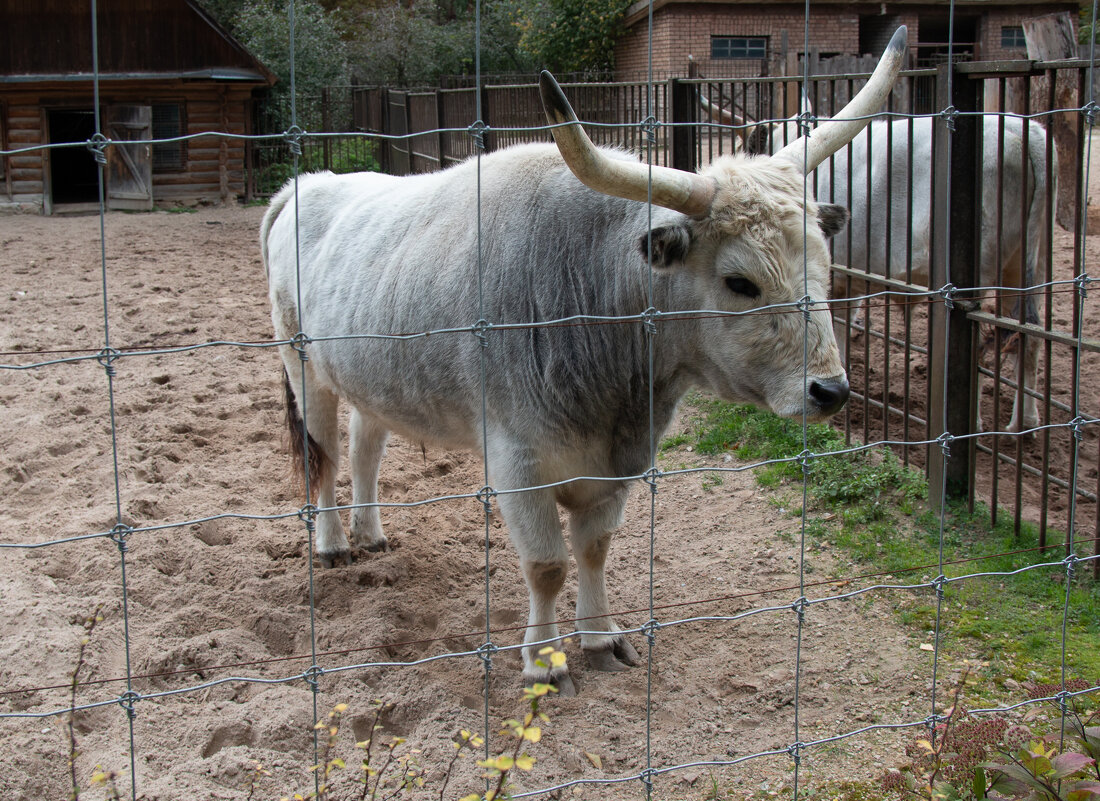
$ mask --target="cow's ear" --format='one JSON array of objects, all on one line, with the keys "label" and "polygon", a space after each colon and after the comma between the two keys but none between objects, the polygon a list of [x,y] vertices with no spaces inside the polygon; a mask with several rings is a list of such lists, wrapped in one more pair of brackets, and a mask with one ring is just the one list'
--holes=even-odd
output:
[{"label": "cow's ear", "polygon": [[818,208],[818,217],[819,225],[826,238],[834,236],[844,228],[850,216],[847,208],[838,205],[828,204],[820,204]]},{"label": "cow's ear", "polygon": [[655,269],[668,269],[683,261],[687,254],[691,243],[691,235],[687,228],[682,226],[661,226],[653,229],[648,233],[640,237],[638,241],[638,246],[643,258],[647,259]]}]

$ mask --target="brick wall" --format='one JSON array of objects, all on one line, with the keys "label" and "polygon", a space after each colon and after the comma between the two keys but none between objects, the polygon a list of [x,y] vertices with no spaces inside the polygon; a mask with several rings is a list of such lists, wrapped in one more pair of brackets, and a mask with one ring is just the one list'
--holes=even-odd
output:
[{"label": "brick wall", "polygon": [[[711,36],[767,36],[770,54],[779,54],[784,31],[791,51],[802,52],[805,28],[803,3],[696,3],[672,1],[655,9],[653,17],[653,67],[656,78],[687,75],[690,55],[703,75],[710,77],[754,76],[764,74],[768,69],[761,60],[711,59]],[[811,47],[821,55],[838,54],[854,55],[879,54],[898,23],[908,25],[910,46],[920,42],[920,17],[927,15],[942,22],[947,12],[946,3],[931,4],[927,7],[872,3],[814,4],[811,9],[809,32]],[[980,59],[991,60],[1025,58],[1024,51],[1001,47],[1001,27],[1018,25],[1025,18],[1076,8],[1072,3],[1057,2],[982,8],[977,31]],[[637,79],[648,67],[648,30],[645,16],[635,22],[616,47],[616,69],[622,79]],[[956,13],[975,13],[972,5]],[[860,16],[865,17],[861,40]]]}]

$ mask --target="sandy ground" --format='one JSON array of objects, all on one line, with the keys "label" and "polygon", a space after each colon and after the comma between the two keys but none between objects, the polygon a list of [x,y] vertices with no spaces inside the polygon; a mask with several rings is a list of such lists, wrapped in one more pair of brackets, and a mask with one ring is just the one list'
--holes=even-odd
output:
[{"label": "sandy ground", "polygon": [[[255,798],[311,791],[313,702],[323,715],[338,702],[348,703],[343,755],[354,765],[352,742],[368,736],[374,699],[396,705],[382,718],[382,737],[404,736],[435,787],[458,728],[483,728],[483,666],[476,656],[410,667],[361,666],[322,675],[316,699],[299,675],[308,667],[312,629],[323,668],[410,661],[478,647],[485,614],[485,523],[480,502],[468,499],[382,511],[393,550],[312,575],[317,615],[310,617],[310,565],[284,443],[279,360],[273,349],[219,346],[117,359],[112,383],[117,440],[112,442],[106,370],[93,360],[0,374],[5,424],[0,432],[0,542],[27,544],[102,534],[119,521],[144,529],[126,539],[124,594],[121,549],[102,535],[37,549],[0,548],[0,712],[36,715],[66,708],[86,616],[103,607],[82,662],[77,704],[106,704],[74,715],[78,774],[84,787],[97,765],[122,772],[118,784],[129,797],[131,741],[140,799],[244,799],[254,759],[265,767]],[[580,694],[551,701],[544,739],[529,749],[538,761],[518,789],[543,788],[574,780],[628,778],[645,769],[648,725],[653,767],[690,766],[654,778],[658,798],[702,798],[712,785],[740,795],[791,777],[786,753],[724,768],[696,764],[786,748],[795,740],[797,616],[789,607],[732,621],[696,619],[789,604],[797,598],[800,521],[782,512],[747,472],[714,478],[699,474],[663,479],[656,502],[652,592],[660,622],[650,664],[620,674],[594,673],[575,644],[566,646]],[[256,235],[262,208],[225,207],[185,214],[107,215],[106,250],[111,344],[117,348],[267,339],[271,328]],[[921,720],[928,712],[932,655],[921,648],[921,633],[898,628],[886,597],[872,595],[808,607],[801,644],[799,738],[803,743],[880,722]],[[0,217],[0,350],[8,364],[74,355],[21,356],[13,351],[96,351],[104,345],[98,218]],[[7,799],[65,798],[68,791],[68,715],[0,719],[0,792]],[[400,502],[477,491],[484,483],[480,459],[394,440],[382,469],[382,500]],[[608,562],[611,602],[623,626],[641,626],[649,617],[650,494],[637,487]],[[527,600],[506,532],[495,518],[488,527],[489,609],[498,647],[520,641]],[[875,732],[805,752],[802,781],[871,777],[901,754],[900,735]],[[508,650],[493,657],[488,697],[494,751],[504,747],[498,723],[521,712],[519,655]],[[813,542],[807,551],[807,581],[850,569],[825,542]],[[644,797],[640,780],[569,787],[566,797]],[[476,768],[467,760],[456,770],[447,797],[480,789]],[[681,450],[666,457],[665,466],[728,464]],[[127,663],[138,695],[132,720],[115,700],[126,690]],[[558,612],[567,618],[576,596],[572,574]],[[852,589],[820,586],[806,593],[815,599]],[[223,513],[286,517],[282,519],[206,518]],[[637,633],[632,642],[647,657],[646,639]],[[345,478],[339,500],[351,501]]]}]

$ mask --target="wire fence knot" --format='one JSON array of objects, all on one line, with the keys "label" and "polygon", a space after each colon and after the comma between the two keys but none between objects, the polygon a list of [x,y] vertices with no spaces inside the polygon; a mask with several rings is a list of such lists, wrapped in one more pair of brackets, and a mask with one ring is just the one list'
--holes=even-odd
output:
[{"label": "wire fence knot", "polygon": [[290,346],[298,353],[300,361],[304,362],[308,361],[309,357],[306,348],[311,343],[311,339],[303,332],[299,330],[290,341]]},{"label": "wire fence knot", "polygon": [[92,153],[96,162],[101,165],[106,166],[107,162],[106,148],[111,144],[110,140],[100,132],[96,132],[93,136],[88,139],[85,144],[86,148]]},{"label": "wire fence knot", "polygon": [[658,479],[663,476],[663,472],[655,466],[648,469],[643,476],[643,479],[650,488],[652,495],[656,495],[658,491]]},{"label": "wire fence knot", "polygon": [[816,459],[818,455],[809,449],[805,449],[797,455],[797,462],[801,467],[804,476],[808,476],[811,471],[811,465]]},{"label": "wire fence knot", "polygon": [[1075,553],[1071,552],[1062,560],[1065,567],[1067,583],[1073,580],[1075,573],[1075,565],[1079,558]]},{"label": "wire fence knot", "polygon": [[952,105],[948,105],[944,110],[940,112],[940,116],[945,120],[946,126],[949,131],[954,132],[956,129],[957,120],[959,116],[959,112],[957,108]]},{"label": "wire fence knot", "polygon": [[1100,107],[1093,101],[1089,101],[1081,110],[1084,116],[1086,125],[1093,127],[1096,125],[1098,114],[1100,114]]},{"label": "wire fence knot", "polygon": [[945,587],[949,582],[946,576],[941,574],[931,581],[931,585],[934,589],[938,600],[943,601],[945,594]]},{"label": "wire fence knot", "polygon": [[797,121],[799,132],[799,136],[809,136],[813,126],[817,125],[817,117],[809,110],[803,110],[798,116]]},{"label": "wire fence knot", "polygon": [[473,139],[477,149],[482,151],[486,150],[486,136],[489,130],[489,126],[481,120],[477,120],[467,128],[467,131]]},{"label": "wire fence knot", "polygon": [[486,671],[492,671],[492,657],[499,649],[489,639],[486,642],[477,648],[476,652],[483,664]]},{"label": "wire fence knot", "polygon": [[798,300],[797,304],[797,308],[802,311],[805,322],[810,323],[810,312],[815,303],[814,299],[810,295],[805,295]]},{"label": "wire fence knot", "polygon": [[655,619],[652,618],[641,627],[640,631],[646,638],[648,643],[651,647],[655,645],[657,632],[661,629],[661,624]]},{"label": "wire fence knot", "polygon": [[787,752],[796,766],[799,766],[801,762],[801,751],[806,748],[806,744],[800,741],[796,741],[787,747]]},{"label": "wire fence knot", "polygon": [[109,535],[110,540],[115,543],[121,553],[125,554],[128,550],[128,537],[133,531],[132,527],[121,522],[113,527]]},{"label": "wire fence knot", "polygon": [[119,350],[110,347],[106,347],[97,354],[96,359],[98,363],[104,367],[108,376],[112,378],[116,375],[116,369],[113,363],[122,355]]},{"label": "wire fence knot", "polygon": [[649,142],[655,144],[657,140],[656,132],[659,126],[658,120],[652,114],[641,121],[639,125],[641,132]]},{"label": "wire fence knot", "polygon": [[135,703],[143,699],[141,695],[129,689],[117,699],[117,703],[126,711],[128,717],[132,720],[135,716]]},{"label": "wire fence knot", "polygon": [[302,156],[302,140],[306,135],[305,131],[297,125],[291,125],[283,134],[283,139],[287,142],[290,152],[295,156]]},{"label": "wire fence knot", "polygon": [[936,440],[940,445],[944,458],[950,458],[950,444],[954,441],[955,437],[948,432],[944,432],[938,436]]},{"label": "wire fence knot", "polygon": [[641,315],[641,319],[644,331],[649,336],[654,336],[657,332],[656,320],[661,316],[661,312],[650,305]]},{"label": "wire fence knot", "polygon": [[492,499],[499,494],[489,485],[485,485],[476,493],[476,497],[481,503],[486,514],[491,514],[492,508]]},{"label": "wire fence knot", "polygon": [[298,510],[297,516],[305,525],[308,532],[312,534],[314,530],[316,517],[318,513],[318,507],[311,503],[307,503]]},{"label": "wire fence knot", "polygon": [[1054,696],[1054,698],[1063,716],[1069,712],[1069,707],[1066,701],[1071,697],[1071,693],[1063,689]]},{"label": "wire fence knot", "polygon": [[955,307],[955,304],[959,290],[954,284],[948,283],[939,290],[939,293],[944,302],[945,308],[952,311]]},{"label": "wire fence knot", "polygon": [[478,340],[482,348],[487,348],[489,344],[487,334],[493,327],[491,323],[484,319],[480,319],[471,327],[471,332]]},{"label": "wire fence knot", "polygon": [[660,773],[655,769],[651,768],[647,768],[640,773],[639,776],[640,781],[647,787],[647,794],[652,794],[653,780]]},{"label": "wire fence knot", "polygon": [[1074,284],[1082,300],[1087,298],[1088,285],[1094,281],[1086,272],[1074,278]]},{"label": "wire fence knot", "polygon": [[795,611],[799,624],[804,623],[805,613],[808,604],[808,600],[804,595],[796,600],[791,604],[791,608]]},{"label": "wire fence knot", "polygon": [[314,693],[319,692],[319,680],[324,673],[324,669],[314,663],[303,673],[303,679]]}]

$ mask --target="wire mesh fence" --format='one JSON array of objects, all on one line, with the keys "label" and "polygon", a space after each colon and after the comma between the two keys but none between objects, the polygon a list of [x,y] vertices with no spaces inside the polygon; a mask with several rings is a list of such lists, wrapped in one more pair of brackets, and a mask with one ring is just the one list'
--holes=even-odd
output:
[{"label": "wire mesh fence", "polygon": [[[106,476],[114,488],[109,519],[95,531],[36,532],[26,512],[7,511],[20,534],[0,544],[4,552],[61,554],[53,572],[80,571],[83,549],[108,549],[117,572],[97,579],[118,589],[111,632],[121,644],[118,653],[98,664],[95,679],[73,678],[80,688],[80,703],[67,682],[44,683],[36,681],[34,672],[8,676],[3,694],[11,703],[0,716],[7,725],[28,726],[34,721],[101,712],[122,723],[124,735],[115,750],[129,761],[128,775],[121,780],[133,799],[145,794],[143,781],[155,787],[161,765],[143,744],[153,737],[151,727],[186,725],[173,717],[168,701],[179,697],[201,700],[224,691],[245,695],[253,688],[300,687],[302,694],[280,696],[289,706],[306,704],[312,721],[325,720],[322,704],[361,680],[373,690],[388,681],[402,686],[435,680],[433,691],[454,696],[457,706],[478,714],[485,741],[484,754],[494,753],[502,747],[493,718],[516,675],[525,627],[520,616],[506,619],[515,609],[503,598],[518,588],[519,573],[498,556],[503,541],[498,516],[502,498],[598,480],[642,485],[642,506],[628,519],[627,532],[635,558],[625,566],[644,575],[640,594],[620,597],[624,604],[612,610],[623,622],[623,632],[642,644],[642,665],[634,670],[645,675],[644,683],[617,684],[613,693],[639,692],[638,716],[628,724],[621,720],[613,702],[604,705],[605,725],[586,735],[592,741],[618,735],[617,728],[630,732],[632,759],[624,759],[607,771],[592,771],[579,764],[545,778],[543,783],[517,788],[516,797],[550,796],[568,790],[622,792],[623,787],[641,796],[663,795],[677,777],[698,776],[701,770],[736,769],[755,762],[791,778],[789,791],[794,798],[807,780],[803,762],[844,743],[886,733],[930,731],[945,720],[945,666],[940,664],[940,647],[953,615],[948,602],[957,587],[1009,582],[1022,573],[1045,572],[1057,575],[1065,591],[1062,607],[1062,631],[1050,635],[1061,643],[1062,662],[1051,670],[1061,678],[1054,692],[988,709],[972,710],[973,715],[993,715],[1051,701],[1060,706],[1064,720],[1068,700],[1099,689],[1095,682],[1075,690],[1070,682],[1072,636],[1065,630],[1072,615],[1070,590],[1081,573],[1097,563],[1095,552],[1087,549],[1096,539],[1079,517],[1082,452],[1095,437],[1097,420],[1081,400],[1082,371],[1087,369],[1087,306],[1091,281],[1086,261],[1084,208],[1079,204],[1076,228],[1070,235],[1074,256],[1069,274],[1059,277],[1048,262],[1045,276],[1024,288],[1046,297],[1043,312],[1048,319],[1060,314],[1071,320],[1068,333],[1044,338],[1047,378],[1036,391],[1046,402],[1042,423],[1031,428],[1043,444],[1043,461],[1054,451],[1068,451],[1065,482],[1066,548],[1056,556],[1013,571],[984,571],[980,563],[950,564],[943,556],[944,531],[941,527],[938,562],[910,566],[908,580],[897,580],[900,576],[871,574],[816,580],[808,571],[813,543],[807,533],[810,514],[799,515],[785,531],[792,541],[791,581],[757,583],[747,592],[718,591],[706,597],[680,597],[662,584],[675,582],[679,566],[674,564],[677,552],[690,552],[698,543],[667,543],[661,535],[673,525],[669,518],[687,514],[684,495],[675,495],[676,485],[702,472],[721,475],[751,474],[776,460],[744,465],[702,465],[671,469],[657,462],[655,441],[660,434],[650,412],[647,435],[650,442],[648,470],[604,476],[579,475],[547,484],[493,487],[494,472],[499,470],[484,436],[481,454],[484,472],[472,466],[465,474],[470,483],[460,492],[394,501],[315,505],[310,466],[305,464],[306,494],[279,498],[278,510],[267,514],[242,511],[253,505],[245,498],[235,498],[236,509],[206,509],[200,513],[148,523],[162,517],[149,498],[135,498],[148,505],[133,504],[129,492],[134,476],[144,468],[133,453],[162,443],[133,441],[124,421],[131,415],[147,413],[158,403],[205,404],[210,398],[171,396],[169,372],[160,368],[170,360],[191,360],[194,368],[212,375],[211,394],[223,391],[225,382],[248,382],[246,377],[226,373],[218,361],[225,354],[271,354],[276,348],[292,348],[306,362],[312,349],[344,341],[370,341],[381,348],[411,347],[448,338],[474,344],[482,389],[478,401],[481,425],[485,427],[490,403],[487,374],[503,369],[499,354],[505,336],[548,336],[558,328],[631,328],[648,349],[661,348],[662,334],[700,316],[719,320],[744,315],[701,308],[672,312],[649,304],[614,315],[572,315],[560,318],[498,319],[486,315],[486,288],[477,293],[478,308],[461,308],[454,317],[461,322],[421,328],[356,331],[345,336],[310,336],[311,309],[300,304],[300,328],[292,338],[257,340],[246,335],[184,338],[166,344],[164,332],[138,332],[133,320],[158,292],[166,293],[167,308],[173,307],[171,276],[160,286],[138,294],[139,302],[115,278],[110,265],[116,259],[102,202],[98,222],[99,270],[94,279],[85,271],[78,279],[96,288],[82,287],[85,298],[99,296],[101,315],[90,313],[81,330],[96,331],[97,342],[91,348],[44,329],[20,341],[20,352],[6,352],[3,365],[12,402],[20,395],[47,406],[68,402],[65,370],[95,370],[100,375],[103,412],[89,428],[94,432],[95,450],[89,459],[100,479]],[[318,636],[333,588],[323,572],[314,572],[311,558],[318,521],[323,514],[376,508],[413,515],[427,505],[461,506],[468,517],[480,522],[484,561],[481,565],[462,564],[459,575],[477,575],[484,586],[484,603],[466,614],[471,624],[461,629],[420,628],[412,613],[404,630],[389,630],[380,643],[362,647],[349,643],[322,642]],[[293,544],[281,558],[299,560],[308,571],[299,584],[293,612],[309,618],[308,635],[283,645],[281,656],[255,660],[246,642],[227,650],[193,644],[191,650],[163,654],[138,666],[131,660],[132,646],[140,642],[144,658],[156,649],[157,632],[145,629],[141,609],[147,589],[130,586],[136,551],[151,564],[173,534],[187,530],[206,540],[217,541],[220,526],[228,521],[257,536],[270,536],[271,529],[286,533],[276,541]],[[930,675],[916,680],[914,709],[893,709],[881,720],[861,726],[860,710],[853,710],[836,721],[838,730],[827,734],[809,725],[804,717],[815,704],[822,674],[808,670],[812,659],[828,660],[828,655],[811,656],[815,637],[823,636],[840,609],[868,596],[920,595],[936,609],[928,637],[931,657]],[[782,629],[791,651],[775,654],[775,639],[754,657],[789,663],[789,669],[765,687],[754,688],[760,696],[776,692],[775,705],[764,713],[781,719],[791,728],[774,743],[756,742],[740,753],[735,743],[723,742],[724,703],[743,690],[719,683],[709,709],[666,708],[667,699],[676,695],[675,678],[667,674],[674,664],[665,654],[682,650],[685,641],[698,645],[709,639],[744,636],[758,623],[771,632]],[[899,431],[885,412],[917,392],[908,385],[899,402],[887,384],[880,396],[882,435],[871,421],[872,392],[863,393],[863,413],[850,422],[851,448],[834,453],[814,453],[807,448],[786,460],[806,470],[838,454],[890,444],[899,445],[929,461],[944,461],[971,443],[988,448],[991,463],[1004,462],[1003,445],[1022,441],[1021,432],[958,433],[943,422],[937,429],[929,425],[934,406],[929,399],[923,425],[909,426],[915,413],[909,409],[899,416],[907,425]],[[917,299],[932,306],[924,323],[929,332],[928,354],[945,354],[953,317],[941,313],[963,302],[967,293],[951,284],[907,287],[896,295],[907,304]],[[886,293],[855,293],[849,301],[867,303],[864,319],[858,322],[851,311],[845,321],[849,337],[854,328],[863,333],[864,369],[870,373],[869,347],[890,348],[893,338]],[[480,192],[468,207],[455,210],[468,230],[474,230],[478,254],[498,246],[495,229],[482,218]],[[291,154],[290,180],[296,185],[307,165],[302,157],[302,132],[293,120],[291,129],[277,139],[255,138],[254,142],[276,141]],[[482,156],[477,123],[486,109],[477,94],[470,131],[447,132],[456,137],[466,137],[480,185]],[[182,593],[198,592],[199,581],[184,568],[160,564],[156,569]],[[807,307],[801,301],[753,310],[754,319],[809,317]],[[694,724],[715,724],[709,741],[688,747],[670,735],[683,723],[690,719],[693,731],[705,731]],[[380,576],[360,567],[359,582],[393,585],[394,594],[419,578],[411,567],[402,576]],[[647,120],[648,112],[630,127],[603,124],[610,133],[631,132],[644,145],[657,139],[649,136],[661,123]],[[1062,398],[1052,399],[1052,373],[1071,373],[1070,389]],[[850,656],[841,668],[827,673],[833,682],[842,681],[848,672],[859,670],[860,655]],[[941,135],[950,138],[952,111],[945,108],[930,116],[934,125],[943,124]],[[231,314],[231,296],[205,296],[206,305],[226,304],[226,308],[208,309],[214,316]],[[1079,107],[1067,110],[1091,124],[1094,109],[1091,98],[1082,96]],[[1087,187],[1090,139],[1084,138],[1077,170]],[[576,627],[573,635],[607,633],[586,628],[590,620],[569,617],[559,623]],[[303,746],[301,757],[310,764],[317,764],[320,745],[315,738],[311,747]],[[392,137],[390,141],[408,144],[408,156],[413,159],[417,134]],[[165,392],[145,399],[136,386],[147,381]],[[45,376],[56,376],[57,386],[41,392],[33,385]],[[203,654],[238,653],[238,660],[211,661]],[[1053,292],[1065,292],[1068,309],[1059,311],[1053,300]],[[90,144],[98,151],[126,145],[98,139]],[[943,384],[941,410],[952,406],[951,388]],[[851,344],[849,370],[857,375],[861,364]],[[1054,361],[1053,345],[1062,345],[1068,354],[1064,362]],[[84,717],[94,729],[108,718]],[[995,505],[998,485],[995,471],[990,478]],[[379,138],[364,136],[347,140],[370,144]],[[677,500],[672,507],[661,507],[666,493]],[[263,592],[261,582],[249,582],[249,592]],[[549,128],[534,124],[535,135],[545,137]],[[176,319],[173,340],[187,328]],[[217,424],[206,427],[206,437],[216,436]],[[79,401],[87,417],[90,398]],[[563,705],[563,715],[583,707]],[[120,341],[119,329],[136,338]],[[271,624],[256,620],[252,625],[259,630]],[[594,691],[597,676],[581,692]],[[1015,481],[1017,495],[1028,478]],[[1023,505],[1016,501],[1016,516],[1021,518]],[[691,519],[706,522],[706,511]],[[439,137],[438,158],[446,151]],[[457,677],[440,683],[439,674]],[[650,150],[650,162],[663,160]],[[556,642],[554,637],[527,646]],[[308,405],[302,414],[308,424],[310,412]],[[689,641],[687,632],[703,632]],[[809,509],[803,490],[802,510]],[[207,640],[223,635],[206,632]],[[995,405],[994,422],[1002,417]],[[258,441],[268,448],[270,437]],[[467,534],[479,528],[466,525]],[[1024,462],[1018,450],[1015,462]],[[301,396],[310,394],[303,384]]]}]

